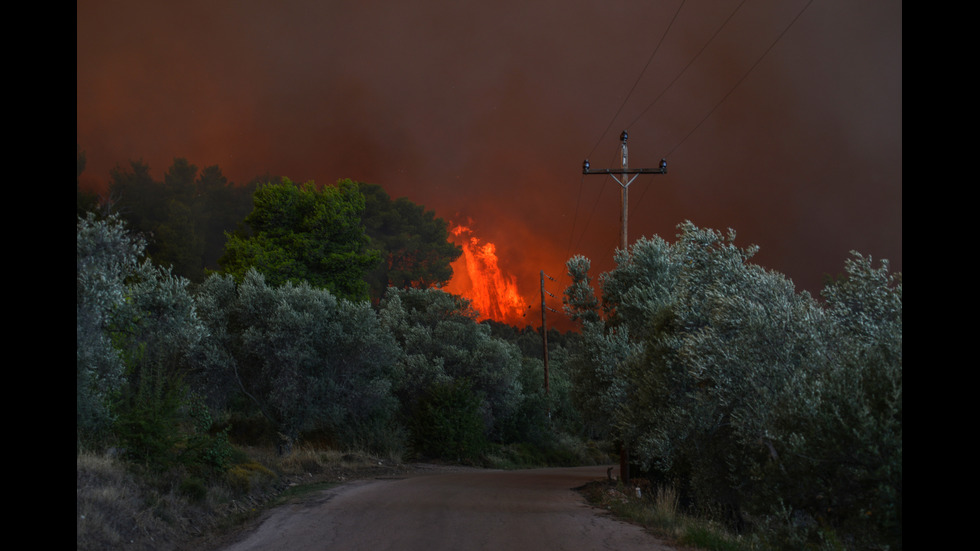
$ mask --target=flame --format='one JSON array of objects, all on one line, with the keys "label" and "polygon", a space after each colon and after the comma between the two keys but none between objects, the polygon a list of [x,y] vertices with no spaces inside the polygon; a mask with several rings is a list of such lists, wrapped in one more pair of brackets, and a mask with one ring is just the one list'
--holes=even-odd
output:
[{"label": "flame", "polygon": [[500,269],[496,252],[496,246],[491,242],[486,242],[475,236],[469,227],[461,225],[453,225],[450,231],[455,242],[462,247],[463,253],[459,259],[452,264],[454,276],[445,289],[449,292],[460,295],[471,301],[473,308],[479,313],[478,320],[490,319],[514,325],[522,324],[528,309],[527,303],[519,293],[515,276],[506,274]]}]

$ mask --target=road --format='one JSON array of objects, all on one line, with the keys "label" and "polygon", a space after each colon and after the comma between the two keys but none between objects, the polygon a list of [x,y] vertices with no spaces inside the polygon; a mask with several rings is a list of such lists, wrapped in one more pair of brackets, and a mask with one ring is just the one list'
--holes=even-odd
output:
[{"label": "road", "polygon": [[472,550],[533,551],[569,550],[664,551],[673,549],[638,527],[616,520],[587,504],[573,488],[606,476],[606,467],[590,467],[512,471],[474,470],[444,474],[422,474],[399,479],[378,479],[357,481],[325,491],[311,500],[275,509],[256,529],[222,551],[320,551],[329,550],[468,551]]}]

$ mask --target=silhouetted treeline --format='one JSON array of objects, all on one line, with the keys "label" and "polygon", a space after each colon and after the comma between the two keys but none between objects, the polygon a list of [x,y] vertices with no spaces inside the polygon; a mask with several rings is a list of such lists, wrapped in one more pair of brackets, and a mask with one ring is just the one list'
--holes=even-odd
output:
[{"label": "silhouetted treeline", "polygon": [[[202,282],[208,273],[228,268],[221,265],[230,238],[238,242],[252,240],[256,231],[271,231],[268,226],[257,226],[261,216],[253,200],[258,188],[270,186],[266,194],[277,193],[309,198],[312,202],[331,203],[322,193],[326,189],[313,183],[294,185],[286,178],[267,175],[254,178],[242,186],[227,180],[217,165],[200,169],[183,158],[176,158],[160,182],[150,175],[150,168],[144,161],[132,161],[110,170],[107,195],[100,198],[93,192],[77,189],[78,214],[83,217],[86,212],[115,213],[125,220],[130,230],[143,236],[147,243],[147,254],[156,264],[172,267],[174,273],[196,283]],[[451,263],[461,255],[461,249],[448,240],[448,223],[430,210],[405,198],[392,199],[381,186],[359,182],[351,182],[362,197],[354,215],[366,238],[366,247],[380,258],[363,276],[376,306],[387,288],[423,288],[447,283],[452,277]],[[275,229],[278,236],[304,233],[311,239],[323,238],[298,227],[283,226]],[[85,169],[86,155],[77,149],[77,180]],[[315,211],[296,212],[291,215],[298,219],[307,216],[306,227],[315,227],[315,221],[309,218]],[[281,208],[264,204],[260,208]],[[310,185],[309,193],[301,190]]]},{"label": "silhouetted treeline", "polygon": [[[162,182],[151,177],[149,165],[142,161],[131,161],[125,165],[118,165],[110,171],[106,195],[96,200],[91,193],[79,192],[79,210],[93,210],[103,214],[116,213],[126,220],[131,230],[143,235],[147,242],[147,253],[156,264],[172,266],[174,273],[195,282],[202,282],[208,270],[216,270],[226,242],[225,233],[235,230],[252,208],[252,195],[261,179],[255,179],[243,185],[236,185],[225,177],[217,165],[201,169],[182,158],[177,158],[165,173]],[[78,173],[84,169],[84,155],[80,153]]]}]

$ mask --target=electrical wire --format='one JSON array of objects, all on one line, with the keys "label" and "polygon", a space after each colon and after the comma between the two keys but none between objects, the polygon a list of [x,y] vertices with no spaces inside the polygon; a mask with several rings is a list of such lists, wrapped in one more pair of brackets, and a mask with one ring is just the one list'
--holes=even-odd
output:
[{"label": "electrical wire", "polygon": [[[698,130],[701,126],[731,95],[745,80],[783,37],[810,6],[813,0],[809,0],[797,14],[777,36],[774,40],[749,68],[728,91],[684,137],[672,147],[668,151],[664,156],[669,157],[692,135]],[[650,186],[645,186],[639,198],[638,203],[642,202],[643,198]]]},{"label": "electrical wire", "polygon": [[[586,158],[591,157],[631,97],[637,86],[656,55],[677,18],[686,0],[682,0],[665,30],[643,68],[624,99],[604,130],[600,135]],[[566,254],[566,259],[571,252],[572,246],[575,241],[575,231],[584,183],[584,174],[580,183],[579,192],[573,217],[573,222]],[[598,203],[597,199],[587,220],[582,234],[577,242],[576,247],[581,243]],[[603,187],[600,191],[600,198],[602,193]]]},{"label": "electrical wire", "polygon": [[[813,0],[809,0],[776,38],[733,86],[681,140],[668,150],[664,157],[669,157],[695,133],[703,124],[731,95],[752,72],[810,6]],[[681,77],[694,63],[746,2],[742,0],[732,12],[698,52],[652,102],[635,117],[629,125],[630,128],[639,121]],[[587,158],[591,157],[629,100],[674,23],[684,3],[682,1],[650,57],[626,96],[607,126],[594,145]],[[570,253],[575,234],[575,230],[584,182],[584,173],[581,182],[566,258]],[[575,247],[580,247],[599,202],[597,198]],[[649,187],[645,186],[637,202],[641,203]],[[599,196],[600,198],[605,186],[601,186]],[[560,277],[567,277],[564,273]]]},{"label": "electrical wire", "polygon": [[654,100],[642,111],[633,120],[628,127],[635,125],[640,118],[661,98],[700,56],[707,48],[711,43],[725,27],[744,4],[746,0],[743,0],[729,15],[722,24],[702,47],[695,56],[691,58],[685,66]]},{"label": "electrical wire", "polygon": [[674,14],[674,15],[640,73],[630,89],[628,93],[605,129],[599,137],[590,152],[587,158],[591,157],[619,115],[623,108],[629,100],[653,59],[660,48],[670,29],[676,20],[678,15],[686,0],[681,2]]},{"label": "electrical wire", "polygon": [[813,0],[809,0],[807,3],[761,55],[734,85],[690,132],[668,151],[667,155],[671,154],[691,136],[714,112],[720,105],[726,101],[734,91],[752,72],[772,49],[782,38],[808,8],[812,3]]}]

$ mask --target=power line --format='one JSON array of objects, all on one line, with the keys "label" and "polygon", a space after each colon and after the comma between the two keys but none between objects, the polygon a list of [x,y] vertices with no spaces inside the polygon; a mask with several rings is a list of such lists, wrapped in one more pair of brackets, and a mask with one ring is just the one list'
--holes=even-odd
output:
[{"label": "power line", "polygon": [[746,0],[743,0],[732,12],[698,52],[685,66],[654,100],[632,121],[628,127],[632,127],[673,85],[687,70],[697,59],[724,28],[744,4]]},{"label": "power line", "polygon": [[[749,68],[728,91],[708,112],[695,126],[692,130],[681,139],[678,143],[668,150],[666,156],[670,156],[675,151],[717,110],[731,95],[734,91],[752,72],[781,39],[809,7],[813,0],[809,0],[806,4],[778,35],[774,40]],[[638,199],[638,203],[642,201],[647,190],[646,187]],[[703,47],[701,51],[705,49]]]},{"label": "power line", "polygon": [[[686,0],[682,0],[665,30],[643,68],[624,99],[604,130],[597,139],[587,158],[591,158],[602,139],[607,133],[632,95],[662,44],[667,35],[677,18]],[[581,199],[582,191],[584,187],[584,174],[580,182],[579,192],[573,217],[573,222],[569,240],[569,244],[566,253],[566,259],[571,251],[573,242],[578,247],[585,235],[592,217],[594,214],[598,199],[594,204],[578,242],[575,242],[575,231]],[[600,190],[600,198],[604,187],[604,185]]]},{"label": "power line", "polygon": [[714,112],[754,70],[762,60],[782,38],[799,18],[809,7],[813,0],[809,0],[801,10],[752,65],[734,85],[690,132],[684,138],[668,151],[667,155],[669,155],[684,143]]},{"label": "power line", "polygon": [[586,157],[590,158],[609,130],[630,98],[659,49],[676,19],[685,1],[682,1],[674,15],[657,44],[654,50],[649,57],[646,63],[621,104],[603,132],[598,138],[595,144]]},{"label": "power line", "polygon": [[[681,146],[706,121],[748,76],[762,60],[782,38],[808,8],[813,0],[809,1],[735,84],[682,139],[669,149],[665,156],[669,156]],[[744,0],[736,7],[704,45],[657,97],[633,119],[629,126],[635,125],[680,78],[701,55],[710,44],[727,25],[744,4]],[[683,1],[675,13],[672,19],[643,69],[618,109],[590,152],[590,158],[628,101],[663,42],[668,32],[673,25],[684,3]],[[577,242],[575,240],[575,231],[584,183],[584,175],[582,176],[566,258],[571,251],[572,243],[576,243],[576,247],[580,246],[599,202],[598,199],[593,203],[593,207]],[[639,197],[638,203],[642,202],[647,190],[646,186]],[[605,186],[601,186],[599,194],[600,198]]]}]

